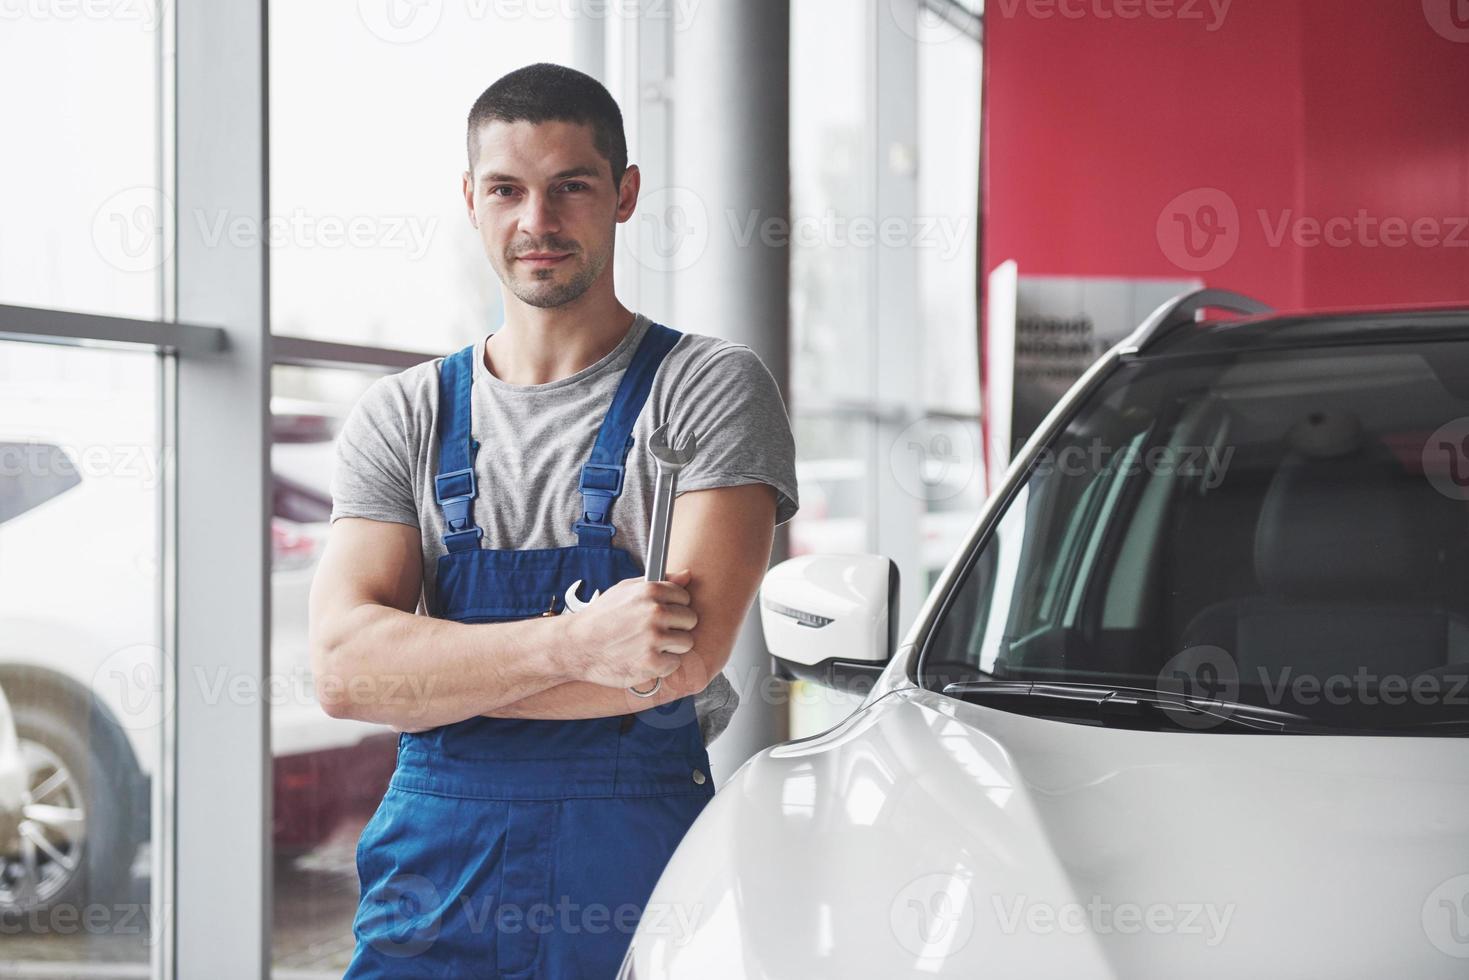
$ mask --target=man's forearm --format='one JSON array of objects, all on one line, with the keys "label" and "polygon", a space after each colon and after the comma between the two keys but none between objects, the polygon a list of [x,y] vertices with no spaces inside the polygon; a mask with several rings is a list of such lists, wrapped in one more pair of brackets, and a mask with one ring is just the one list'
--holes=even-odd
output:
[{"label": "man's forearm", "polygon": [[[697,650],[684,654],[680,668],[665,678],[657,695],[641,699],[628,690],[582,681],[564,682],[518,700],[485,712],[490,717],[559,720],[611,717],[639,712],[702,691],[728,658],[727,653],[716,666],[709,665]],[[652,685],[652,680],[637,686],[645,691]]]},{"label": "man's forearm", "polygon": [[386,606],[368,604],[358,607],[345,617],[336,640],[323,654],[315,679],[318,699],[332,715],[385,724],[404,731],[419,731],[481,715],[574,680],[562,655],[567,649],[566,631],[559,617],[534,618],[504,623],[468,624],[403,612]]}]

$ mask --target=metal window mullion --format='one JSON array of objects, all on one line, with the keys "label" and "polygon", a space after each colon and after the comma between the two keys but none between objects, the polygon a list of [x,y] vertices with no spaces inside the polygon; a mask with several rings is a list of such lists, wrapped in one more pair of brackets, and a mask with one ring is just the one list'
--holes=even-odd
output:
[{"label": "metal window mullion", "polygon": [[[181,352],[177,358],[176,685],[174,916],[174,978],[259,979],[269,974],[271,784],[268,712],[263,694],[269,660],[268,414],[271,350],[267,311],[267,257],[262,234],[243,244],[204,241],[200,216],[221,216],[263,227],[267,211],[266,0],[217,3],[183,0],[176,7],[176,164],[175,169],[177,314],[180,319],[220,325],[229,342],[226,356]],[[246,696],[231,696],[233,682],[243,679]]]},{"label": "metal window mullion", "polygon": [[[917,214],[917,135],[918,65],[917,37],[918,0],[869,0],[868,16],[871,27],[868,96],[873,218],[878,225],[890,218],[912,221]],[[881,235],[873,246],[872,305],[873,388],[870,399],[919,407],[924,403],[921,366],[922,337],[914,337],[913,326],[921,323],[916,254],[910,246],[885,244]],[[905,629],[927,592],[922,566],[921,525],[926,503],[904,488],[894,471],[891,450],[903,436],[907,422],[879,420],[870,449],[869,466],[876,488],[875,550],[892,558],[904,572],[900,579],[900,614]]]}]

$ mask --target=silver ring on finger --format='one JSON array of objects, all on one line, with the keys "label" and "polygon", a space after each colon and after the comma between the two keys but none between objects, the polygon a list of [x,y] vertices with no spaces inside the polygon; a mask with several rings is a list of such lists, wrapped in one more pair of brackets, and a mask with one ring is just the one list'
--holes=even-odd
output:
[{"label": "silver ring on finger", "polygon": [[663,677],[657,677],[651,689],[647,691],[641,691],[634,687],[629,685],[628,690],[635,695],[641,698],[650,698],[657,694],[661,688]]}]

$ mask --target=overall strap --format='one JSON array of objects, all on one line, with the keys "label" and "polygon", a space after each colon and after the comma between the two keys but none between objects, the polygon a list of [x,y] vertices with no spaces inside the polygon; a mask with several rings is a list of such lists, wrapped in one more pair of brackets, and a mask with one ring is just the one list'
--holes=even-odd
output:
[{"label": "overall strap", "polygon": [[471,390],[477,345],[472,344],[442,360],[438,382],[438,422],[439,450],[438,473],[434,480],[435,498],[442,511],[447,528],[442,540],[450,553],[478,547],[484,531],[473,523],[472,512],[473,501],[478,492],[473,466],[479,443],[472,440]]},{"label": "overall strap", "polygon": [[580,546],[608,548],[616,530],[610,520],[610,508],[623,489],[626,457],[633,444],[632,428],[645,403],[655,374],[664,357],[682,336],[680,332],[656,323],[651,323],[622,378],[609,408],[601,424],[589,460],[582,468],[578,488],[584,500],[583,516],[574,525]]}]

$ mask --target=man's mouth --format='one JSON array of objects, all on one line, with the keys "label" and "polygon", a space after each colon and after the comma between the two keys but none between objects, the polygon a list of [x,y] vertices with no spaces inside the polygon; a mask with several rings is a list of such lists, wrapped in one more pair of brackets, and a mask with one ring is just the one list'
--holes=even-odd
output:
[{"label": "man's mouth", "polygon": [[553,266],[569,257],[571,253],[527,253],[518,257],[518,261],[525,263],[533,268],[548,267]]}]

